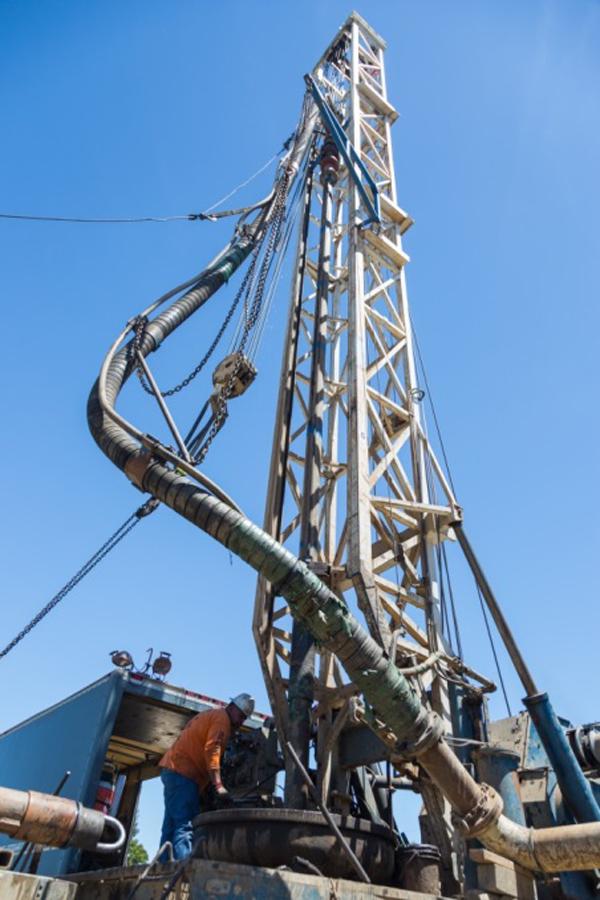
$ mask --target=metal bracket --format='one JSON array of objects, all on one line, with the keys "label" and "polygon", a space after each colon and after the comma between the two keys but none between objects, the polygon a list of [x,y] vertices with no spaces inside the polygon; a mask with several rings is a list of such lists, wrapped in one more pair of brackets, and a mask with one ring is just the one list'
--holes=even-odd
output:
[{"label": "metal bracket", "polygon": [[[355,148],[344,131],[312,76],[307,74],[304,79],[310,90],[324,122],[332,138],[344,160],[350,174],[369,213],[369,218],[360,223],[360,228],[372,223],[381,224],[380,203],[378,187]],[[372,195],[367,191],[363,182],[363,177]]]}]

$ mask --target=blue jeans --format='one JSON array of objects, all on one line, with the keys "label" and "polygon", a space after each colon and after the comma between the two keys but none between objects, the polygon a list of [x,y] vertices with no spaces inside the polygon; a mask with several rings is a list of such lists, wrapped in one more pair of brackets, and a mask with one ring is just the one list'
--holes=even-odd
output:
[{"label": "blue jeans", "polygon": [[191,854],[192,846],[192,819],[199,814],[201,806],[198,784],[192,780],[169,769],[161,769],[161,778],[164,788],[164,800],[165,810],[160,841],[161,847],[166,840],[171,842],[173,846],[173,853],[176,860],[184,859]]}]

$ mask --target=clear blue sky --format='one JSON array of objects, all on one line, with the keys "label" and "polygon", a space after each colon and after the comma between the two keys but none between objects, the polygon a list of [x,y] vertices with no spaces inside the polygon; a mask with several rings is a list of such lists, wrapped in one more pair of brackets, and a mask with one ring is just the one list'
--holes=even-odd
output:
[{"label": "clear blue sky", "polygon": [[[400,204],[417,220],[408,237],[408,292],[468,529],[541,687],[550,691],[558,711],[578,722],[600,718],[597,694],[599,492],[594,461],[598,443],[598,284],[600,280],[599,179],[600,6],[593,0],[370,2],[357,9],[387,40],[388,93],[402,115],[393,130]],[[270,158],[295,126],[307,72],[351,10],[344,2],[210,2],[0,0],[0,97],[3,125],[0,149],[0,211],[81,216],[176,214],[204,209]],[[226,238],[227,228],[211,224],[65,225],[0,221],[3,410],[2,645],[34,614],[139,502],[139,495],[97,449],[86,429],[85,402],[103,356],[121,325],[150,299],[199,270]],[[123,645],[141,659],[147,646],[173,651],[173,681],[215,696],[251,689],[264,710],[267,704],[251,633],[254,574],[170,511],[161,510],[145,523],[3,663],[2,729],[95,679],[109,668],[108,652]],[[249,515],[261,520],[287,290],[282,287],[268,327],[257,384],[236,406],[207,463],[207,472],[232,492]],[[163,384],[179,379],[201,356],[218,320],[219,309],[190,325],[156,364]],[[495,675],[472,595],[457,598],[468,661]],[[143,839],[153,847],[160,805],[155,793],[142,822]],[[124,404],[138,422],[151,422],[147,401],[131,390]],[[173,408],[187,422],[203,390]],[[272,174],[267,172],[244,198],[258,196]],[[509,674],[511,701],[518,707],[521,688]]]}]

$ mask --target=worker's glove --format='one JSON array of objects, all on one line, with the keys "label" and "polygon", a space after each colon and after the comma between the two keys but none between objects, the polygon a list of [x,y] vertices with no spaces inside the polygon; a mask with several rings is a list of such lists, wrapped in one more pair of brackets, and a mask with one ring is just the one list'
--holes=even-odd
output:
[{"label": "worker's glove", "polygon": [[214,800],[217,809],[227,808],[233,806],[233,801],[227,789],[222,785],[214,788]]}]

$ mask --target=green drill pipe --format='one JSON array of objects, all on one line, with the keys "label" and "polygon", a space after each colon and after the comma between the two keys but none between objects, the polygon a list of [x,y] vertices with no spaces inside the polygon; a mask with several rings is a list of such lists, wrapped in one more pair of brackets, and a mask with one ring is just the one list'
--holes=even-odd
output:
[{"label": "green drill pipe", "polygon": [[274,585],[276,591],[288,601],[293,617],[308,630],[319,644],[335,654],[339,658],[351,679],[364,694],[369,703],[392,730],[404,740],[413,741],[422,735],[428,723],[428,715],[407,680],[354,617],[343,600],[332,591],[300,560],[240,513],[194,486],[188,479],[169,470],[161,464],[150,460],[140,486],[228,548]]}]

